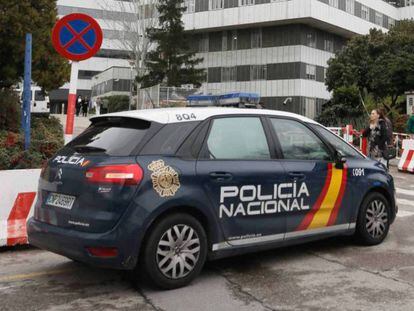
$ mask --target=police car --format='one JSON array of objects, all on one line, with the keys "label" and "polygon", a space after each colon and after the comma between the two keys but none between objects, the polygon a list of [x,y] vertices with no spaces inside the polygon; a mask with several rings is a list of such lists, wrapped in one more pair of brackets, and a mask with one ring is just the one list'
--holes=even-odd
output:
[{"label": "police car", "polygon": [[94,117],[89,128],[58,152],[42,171],[34,216],[28,221],[28,232],[30,244],[96,266],[141,271],[157,286],[168,289],[184,286],[193,280],[200,272],[206,260],[305,242],[333,236],[352,235],[365,245],[379,244],[384,240],[397,213],[393,178],[381,163],[370,160],[353,147],[324,127],[314,121],[299,115],[278,111],[216,107],[212,108],[181,108],[123,112]]}]

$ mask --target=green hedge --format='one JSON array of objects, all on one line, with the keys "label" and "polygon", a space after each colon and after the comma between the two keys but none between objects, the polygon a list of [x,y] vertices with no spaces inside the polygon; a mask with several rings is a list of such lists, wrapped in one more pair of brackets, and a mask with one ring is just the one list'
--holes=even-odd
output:
[{"label": "green hedge", "polygon": [[129,110],[129,100],[130,102],[129,96],[123,95],[113,95],[115,96],[111,96],[102,98],[102,100],[105,104],[105,107],[107,104],[108,113],[115,112],[125,111]]},{"label": "green hedge", "polygon": [[64,146],[63,133],[63,129],[58,119],[53,117],[49,118],[41,117],[32,117],[31,122],[31,145],[29,151],[24,151],[24,137],[20,129],[20,105],[17,97],[10,95],[10,91],[0,91],[0,99],[4,93],[9,101],[2,100],[0,111],[0,170],[39,168],[60,149]]}]

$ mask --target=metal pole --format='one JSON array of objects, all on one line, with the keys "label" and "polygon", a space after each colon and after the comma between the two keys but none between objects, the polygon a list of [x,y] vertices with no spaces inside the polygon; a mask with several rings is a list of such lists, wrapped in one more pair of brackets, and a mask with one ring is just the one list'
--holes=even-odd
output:
[{"label": "metal pole", "polygon": [[32,52],[32,34],[28,33],[30,34],[26,34],[25,58],[24,69],[24,91],[23,89],[24,95],[23,99],[22,120],[22,127],[24,131],[24,146],[25,150],[29,150],[31,141],[30,139],[31,131],[30,132],[31,124],[31,97],[32,93],[31,88]]},{"label": "metal pole", "polygon": [[130,111],[132,107],[133,95],[133,69],[131,65],[130,68],[130,92],[129,105],[129,109]]},{"label": "metal pole", "polygon": [[70,86],[68,100],[67,116],[65,134],[65,144],[69,143],[72,139],[73,137],[74,119],[76,103],[77,97],[76,99],[77,86],[78,74],[79,62],[75,61],[73,61],[71,67],[71,71]]}]

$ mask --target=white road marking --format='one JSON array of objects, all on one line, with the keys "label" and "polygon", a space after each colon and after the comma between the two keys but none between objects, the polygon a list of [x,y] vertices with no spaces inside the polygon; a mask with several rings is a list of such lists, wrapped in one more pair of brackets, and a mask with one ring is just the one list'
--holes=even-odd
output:
[{"label": "white road marking", "polygon": [[397,217],[401,218],[404,217],[414,216],[414,212],[405,211],[403,210],[399,210],[399,213],[398,211]]},{"label": "white road marking", "polygon": [[398,188],[396,188],[397,194],[402,194],[412,196],[414,196],[414,190],[410,190]]},{"label": "white road marking", "polygon": [[400,205],[413,206],[414,208],[414,201],[410,200],[401,199],[397,199],[397,203]]}]

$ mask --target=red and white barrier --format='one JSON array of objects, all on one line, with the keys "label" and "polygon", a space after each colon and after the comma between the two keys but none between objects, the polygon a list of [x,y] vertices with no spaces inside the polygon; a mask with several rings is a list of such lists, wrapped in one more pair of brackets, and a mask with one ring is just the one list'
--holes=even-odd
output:
[{"label": "red and white barrier", "polygon": [[31,169],[29,170],[10,170],[0,171],[0,184],[2,184],[0,198],[0,246],[11,246],[19,244],[27,244],[26,220],[32,215],[37,192],[38,182],[41,169]]},{"label": "red and white barrier", "polygon": [[407,140],[403,140],[402,146],[403,150],[403,152],[400,160],[398,165],[398,169],[401,171],[405,171],[414,173],[414,140],[409,139],[411,140],[405,139]]}]

